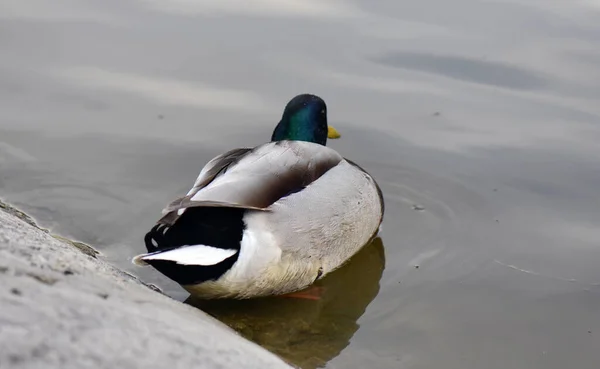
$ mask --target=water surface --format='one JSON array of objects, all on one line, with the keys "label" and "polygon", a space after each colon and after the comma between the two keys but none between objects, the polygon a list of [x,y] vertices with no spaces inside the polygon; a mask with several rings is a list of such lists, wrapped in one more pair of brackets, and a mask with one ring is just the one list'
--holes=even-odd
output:
[{"label": "water surface", "polygon": [[[513,1],[431,0],[416,2],[378,1],[242,1],[58,0],[53,2],[5,0],[0,8],[0,195],[33,215],[42,225],[100,248],[107,259],[157,285],[176,298],[201,307],[255,341],[302,367],[445,369],[596,368],[600,359],[600,194],[600,4],[594,0],[568,2],[532,0]],[[381,235],[343,268],[322,282],[326,293],[321,301],[299,301],[277,298],[237,303],[200,303],[189,300],[185,292],[153,270],[131,266],[130,257],[144,251],[142,239],[168,201],[188,190],[203,165],[214,156],[235,146],[252,146],[268,140],[286,102],[296,93],[313,92],[327,100],[330,121],[343,135],[330,145],[371,172],[383,188],[387,211]]]}]

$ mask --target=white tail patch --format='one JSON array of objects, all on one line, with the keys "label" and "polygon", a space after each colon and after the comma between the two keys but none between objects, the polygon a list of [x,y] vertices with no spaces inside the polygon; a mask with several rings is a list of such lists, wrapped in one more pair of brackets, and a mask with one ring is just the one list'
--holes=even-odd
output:
[{"label": "white tail patch", "polygon": [[191,246],[184,246],[173,250],[162,252],[160,251],[152,253],[139,255],[133,258],[132,263],[139,265],[146,265],[148,260],[164,260],[173,261],[181,265],[199,265],[206,266],[215,265],[236,254],[239,250],[229,249],[225,249],[204,245],[193,245]]}]

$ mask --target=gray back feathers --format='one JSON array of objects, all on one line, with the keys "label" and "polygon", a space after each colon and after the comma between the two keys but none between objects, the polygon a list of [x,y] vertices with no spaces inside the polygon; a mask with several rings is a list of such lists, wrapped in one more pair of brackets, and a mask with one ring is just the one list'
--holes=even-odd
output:
[{"label": "gray back feathers", "polygon": [[336,151],[321,145],[302,141],[280,141],[263,144],[252,149],[235,149],[214,158],[203,168],[193,187],[186,196],[174,200],[163,211],[164,216],[159,222],[170,224],[177,220],[177,210],[199,206],[217,206],[234,207],[258,210],[264,210],[284,196],[301,190],[316,180],[329,170],[339,164],[343,159]]}]

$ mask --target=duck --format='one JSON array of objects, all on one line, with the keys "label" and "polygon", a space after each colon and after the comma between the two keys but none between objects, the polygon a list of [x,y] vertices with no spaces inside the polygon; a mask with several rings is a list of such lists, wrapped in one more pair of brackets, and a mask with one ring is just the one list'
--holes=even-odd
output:
[{"label": "duck", "polygon": [[142,266],[150,266],[178,284],[196,299],[246,299],[269,296],[292,296],[310,288],[314,283],[340,267],[378,235],[384,217],[384,201],[382,192],[374,177],[357,164],[326,145],[328,139],[341,138],[340,132],[328,124],[327,105],[323,99],[314,94],[300,94],[291,99],[286,105],[280,120],[273,130],[270,141],[254,147],[233,149],[215,157],[205,164],[187,195],[177,198],[165,206],[159,219],[143,238],[147,252],[133,257],[133,263]]}]

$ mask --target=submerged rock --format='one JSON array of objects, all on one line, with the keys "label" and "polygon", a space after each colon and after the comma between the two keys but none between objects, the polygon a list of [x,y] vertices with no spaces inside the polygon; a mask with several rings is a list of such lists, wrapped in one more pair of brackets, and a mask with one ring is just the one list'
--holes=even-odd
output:
[{"label": "submerged rock", "polygon": [[0,367],[21,368],[197,368],[291,368],[273,354],[246,340],[223,324],[199,310],[154,291],[136,278],[101,260],[93,248],[56,237],[37,227],[31,218],[0,201],[0,318]]}]

